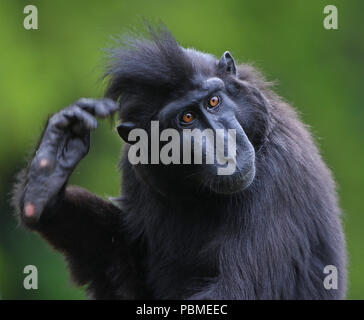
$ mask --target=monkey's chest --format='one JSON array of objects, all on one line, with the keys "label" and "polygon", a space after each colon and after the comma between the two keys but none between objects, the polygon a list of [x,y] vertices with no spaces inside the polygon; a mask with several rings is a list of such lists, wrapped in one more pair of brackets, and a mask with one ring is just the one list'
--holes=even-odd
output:
[{"label": "monkey's chest", "polygon": [[147,235],[147,253],[146,266],[147,282],[149,287],[153,288],[153,292],[156,298],[169,299],[185,297],[194,294],[193,289],[206,285],[208,281],[216,277],[218,272],[217,267],[218,247],[211,246],[212,235],[205,230],[201,230],[200,226],[179,224],[175,225],[171,223],[160,223],[159,228],[154,228],[155,231]]}]

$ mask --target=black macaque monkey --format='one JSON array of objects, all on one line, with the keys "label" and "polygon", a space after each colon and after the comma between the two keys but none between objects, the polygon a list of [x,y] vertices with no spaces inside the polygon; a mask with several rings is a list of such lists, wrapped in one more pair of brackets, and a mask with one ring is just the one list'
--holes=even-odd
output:
[{"label": "black macaque monkey", "polygon": [[[226,51],[218,61],[212,55],[180,47],[166,29],[150,29],[150,37],[133,37],[112,53],[106,76],[109,81],[105,100],[83,99],[50,117],[32,161],[19,175],[13,196],[13,204],[22,223],[42,236],[66,257],[74,280],[79,284],[87,284],[89,297],[97,299],[340,299],[346,296],[346,262],[345,245],[333,179],[321,158],[306,127],[301,123],[293,109],[271,90],[269,85],[256,70],[246,64],[236,66],[233,57]],[[143,128],[149,133],[151,120],[159,121],[161,129],[174,128],[180,132],[184,129],[236,129],[236,169],[233,175],[217,175],[218,164],[131,164],[126,155],[134,141],[129,141],[128,134],[134,128]],[[121,166],[123,174],[121,196],[113,201],[106,201],[79,187],[67,187],[67,181],[76,165],[88,153],[90,131],[96,127],[96,118],[107,117],[118,110],[120,114],[119,134],[126,141]],[[328,264],[337,268],[337,287],[324,285],[325,277],[330,276],[323,271]]]}]

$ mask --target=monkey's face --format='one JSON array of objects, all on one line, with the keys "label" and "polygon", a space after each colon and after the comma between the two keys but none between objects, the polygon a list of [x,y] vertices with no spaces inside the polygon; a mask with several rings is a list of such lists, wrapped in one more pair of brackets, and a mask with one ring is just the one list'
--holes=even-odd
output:
[{"label": "monkey's face", "polygon": [[[127,121],[118,126],[119,135],[129,144],[126,151],[128,158],[139,177],[153,188],[164,194],[179,192],[190,193],[206,192],[227,194],[241,191],[249,187],[255,176],[255,149],[244,127],[251,115],[249,102],[241,88],[242,84],[236,77],[236,70],[233,58],[227,51],[219,61],[215,61],[210,75],[197,74],[191,81],[192,85],[172,99],[159,100],[160,107],[150,109],[155,111],[149,115],[143,114],[143,121],[138,121],[136,117],[137,112],[129,112],[125,117]],[[153,99],[150,94],[150,104],[157,103],[157,99]],[[130,122],[131,115],[135,118]]]},{"label": "monkey's face", "polygon": [[[178,132],[180,139],[169,139],[160,143],[160,151],[161,161],[169,164],[161,165],[160,169],[166,172],[165,176],[169,180],[168,185],[181,185],[192,190],[203,190],[208,189],[213,192],[220,193],[231,193],[243,190],[251,184],[255,174],[255,150],[238,119],[239,107],[229,96],[223,80],[217,77],[200,77],[195,80],[196,84],[194,88],[178,99],[170,102],[163,107],[156,117],[160,125],[160,131],[167,130],[172,129]],[[164,149],[168,150],[171,154],[165,154]],[[173,151],[178,154],[174,159]],[[170,163],[167,162],[170,155]]]}]

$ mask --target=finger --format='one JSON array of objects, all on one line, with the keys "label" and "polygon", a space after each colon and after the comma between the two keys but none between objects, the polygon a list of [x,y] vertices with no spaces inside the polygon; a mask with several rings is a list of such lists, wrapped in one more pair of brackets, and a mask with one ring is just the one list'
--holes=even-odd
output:
[{"label": "finger", "polygon": [[120,108],[119,103],[118,103],[115,101],[109,98],[104,98],[103,101],[104,103],[107,107],[110,113],[113,113],[119,110]]},{"label": "finger", "polygon": [[108,98],[102,99],[81,98],[81,99],[76,102],[76,105],[81,108],[94,115],[101,118],[105,118],[111,115],[119,109],[119,105],[114,101]]},{"label": "finger", "polygon": [[46,132],[46,136],[47,135],[53,136],[53,138],[59,137],[63,134],[59,130],[59,129],[63,130],[73,124],[79,123],[80,128],[84,128],[90,130],[97,128],[97,120],[89,113],[76,106],[72,106],[62,110],[51,117],[49,121],[48,128]]},{"label": "finger", "polygon": [[67,109],[66,108],[62,114],[65,118],[69,120],[67,124],[68,125],[73,124],[77,127],[78,125],[82,128],[89,130],[93,130],[93,129],[97,128],[97,120],[89,113],[77,106],[74,106]]}]

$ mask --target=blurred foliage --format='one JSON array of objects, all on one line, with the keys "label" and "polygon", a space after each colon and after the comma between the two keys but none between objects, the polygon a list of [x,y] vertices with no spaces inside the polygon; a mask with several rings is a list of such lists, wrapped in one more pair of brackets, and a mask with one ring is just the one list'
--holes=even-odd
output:
[{"label": "blurred foliage", "polygon": [[[276,90],[298,109],[304,121],[310,125],[322,152],[337,181],[341,205],[343,209],[349,259],[349,299],[364,299],[364,226],[363,185],[364,178],[363,115],[364,28],[363,23],[364,1],[357,0],[303,1],[278,0],[274,1],[219,1],[215,0],[203,1],[190,0],[178,1],[91,1],[1,0],[0,7],[0,211],[0,297],[6,299],[74,299],[85,298],[84,290],[76,288],[70,283],[64,260],[36,235],[25,231],[17,226],[8,203],[9,193],[15,174],[24,164],[25,159],[40,134],[47,116],[83,96],[102,97],[103,48],[112,46],[112,38],[141,23],[143,17],[155,22],[163,21],[183,46],[192,47],[220,56],[225,50],[230,50],[239,61],[252,62],[266,74],[269,80],[279,80]],[[75,171],[71,181],[103,196],[118,194],[120,176],[116,166],[122,144],[108,122],[102,123],[93,136],[91,152]],[[24,290],[23,285],[23,267],[29,264],[37,265],[39,272],[39,290]],[[324,30],[323,25],[323,7],[328,4],[336,5],[339,12],[339,30]],[[36,5],[39,13],[39,29],[28,31],[23,28],[24,6],[30,3]]]}]

